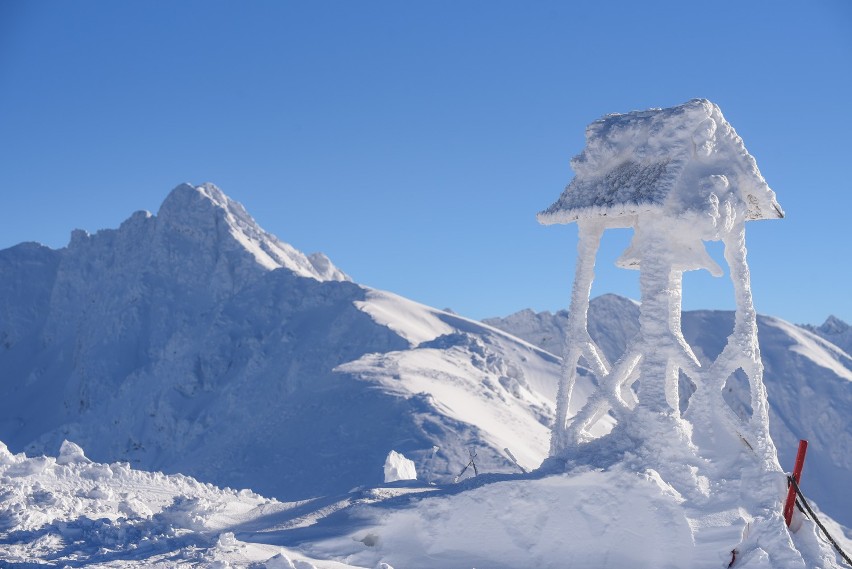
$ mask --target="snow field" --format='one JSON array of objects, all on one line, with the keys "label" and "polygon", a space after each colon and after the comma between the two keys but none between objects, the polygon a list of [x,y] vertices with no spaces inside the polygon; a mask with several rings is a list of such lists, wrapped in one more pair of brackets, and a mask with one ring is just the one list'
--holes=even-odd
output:
[{"label": "snow field", "polygon": [[0,443],[0,563],[17,564],[55,563],[76,566],[122,567],[198,567],[265,566],[260,562],[270,560],[268,567],[281,566],[288,558],[281,548],[260,544],[246,544],[235,539],[232,532],[225,531],[270,510],[281,509],[283,505],[245,490],[220,489],[185,476],[145,472],[131,469],[127,463],[100,464],[89,461],[78,446],[66,441],[58,457],[31,457],[10,453],[4,444]]},{"label": "snow field", "polygon": [[[545,458],[560,363],[556,357],[486,325],[348,282],[324,257],[297,255],[257,226],[239,205],[208,185],[176,189],[156,216],[135,214],[118,230],[76,234],[66,250],[21,246],[0,253],[6,267],[24,266],[32,286],[23,291],[13,270],[0,274],[4,314],[0,366],[17,381],[0,401],[0,428],[15,438],[8,445],[31,452],[31,459],[0,446],[0,562],[109,567],[398,567],[727,567],[733,547],[740,551],[736,567],[837,567],[833,553],[815,536],[813,522],[795,519],[792,541],[774,508],[784,494],[783,478],[739,480],[754,464],[746,445],[721,426],[691,431],[685,422],[647,421],[645,438],[715,439],[700,452],[672,453],[672,445],[640,446],[606,414],[590,435],[613,435],[571,462],[522,477],[501,450],[508,447],[529,470]],[[773,319],[764,319],[761,333],[775,349],[763,349],[768,377],[784,378],[770,387],[770,402],[784,447],[804,433],[816,451],[805,470],[803,490],[827,488],[817,501],[842,512],[849,469],[849,356],[810,334]],[[590,333],[613,362],[637,325],[629,319],[637,304],[611,297],[589,322]],[[685,316],[683,334],[701,361],[715,357],[730,329],[729,314],[718,313],[691,327]],[[421,479],[381,484],[383,462],[392,448],[413,459]],[[134,470],[116,456],[146,468],[186,472],[224,486],[249,486],[280,499],[306,499],[288,503],[200,483],[193,478]],[[573,416],[595,388],[588,370],[580,366],[568,416]],[[730,379],[724,397],[745,419],[753,408],[748,390]],[[469,450],[475,451],[482,476],[446,485],[469,459]],[[64,437],[79,441],[102,463],[92,462]],[[841,540],[845,530],[827,519]]]},{"label": "snow field", "polygon": [[[524,476],[486,475],[454,485],[434,486],[401,482],[355,492],[336,499],[283,504],[244,490],[220,489],[185,476],[137,471],[121,463],[108,465],[89,462],[77,446],[66,443],[60,458],[15,456],[0,444],[0,562],[11,564],[59,563],[80,566],[135,568],[155,567],[343,569],[385,567],[467,569],[480,566],[497,569],[587,567],[605,568],[726,568],[733,548],[740,550],[736,568],[841,567],[825,544],[816,537],[814,523],[795,514],[792,538],[806,565],[768,555],[765,547],[788,535],[749,535],[752,520],[730,492],[727,500],[703,503],[680,494],[656,472],[637,473],[622,465],[606,469],[577,468],[567,473],[548,474],[546,469]],[[852,544],[839,533],[846,548]],[[833,531],[841,529],[828,518]]]}]

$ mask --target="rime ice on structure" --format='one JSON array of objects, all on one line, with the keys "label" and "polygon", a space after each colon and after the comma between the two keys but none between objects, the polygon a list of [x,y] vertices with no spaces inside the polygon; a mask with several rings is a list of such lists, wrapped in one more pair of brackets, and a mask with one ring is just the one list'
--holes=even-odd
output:
[{"label": "rime ice on structure", "polygon": [[[723,432],[752,446],[766,468],[776,469],[775,449],[768,432],[768,414],[745,249],[744,226],[747,220],[782,218],[783,212],[742,141],[714,103],[695,99],[681,106],[606,116],[587,127],[585,150],[571,161],[576,175],[557,201],[537,217],[542,225],[577,222],[579,229],[578,259],[569,315],[569,323],[550,454],[554,457],[568,457],[591,438],[588,430],[608,411],[619,420],[620,429],[643,446],[671,445],[650,439],[680,433],[687,446],[713,441]],[[605,228],[633,227],[633,241],[618,261],[618,266],[640,270],[641,305],[640,330],[620,359],[611,365],[590,337],[587,328],[587,314],[596,253]],[[683,337],[680,324],[683,271],[706,269],[718,277],[724,273],[707,253],[702,241],[723,241],[736,298],[735,327],[722,353],[709,367],[703,368]],[[722,399],[722,389],[729,376],[740,368],[750,380],[752,416],[745,420],[735,416]],[[578,364],[582,357],[598,378],[599,388],[569,425],[567,417]],[[678,379],[682,370],[697,385],[685,417],[680,417]],[[638,378],[638,395],[630,387]]]}]

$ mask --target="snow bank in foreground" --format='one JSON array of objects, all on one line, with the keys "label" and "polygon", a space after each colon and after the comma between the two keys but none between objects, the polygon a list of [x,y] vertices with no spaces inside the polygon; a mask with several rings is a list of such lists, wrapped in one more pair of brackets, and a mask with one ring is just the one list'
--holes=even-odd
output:
[{"label": "snow bank in foreground", "polygon": [[[586,567],[605,568],[723,568],[731,561],[731,551],[745,539],[754,545],[741,551],[733,568],[769,569],[767,546],[789,538],[781,527],[778,535],[749,535],[751,518],[737,503],[700,502],[680,494],[654,471],[636,473],[621,465],[605,470],[584,468],[554,476],[539,472],[527,476],[483,475],[456,485],[388,487],[355,490],[348,495],[284,504],[244,490],[220,489],[185,476],[135,471],[125,463],[103,464],[89,462],[79,447],[66,443],[60,458],[14,455],[0,442],[0,566],[144,567],[282,569],[436,569],[469,569],[474,566],[495,569]],[[840,568],[831,551],[816,538],[814,524],[796,513],[792,543],[801,552],[807,568]],[[844,547],[852,549],[852,543],[835,522],[825,519]],[[802,564],[772,563],[772,569],[801,568]],[[706,481],[711,489],[718,481]]]},{"label": "snow bank in foreground", "polygon": [[[307,549],[316,557],[342,557],[355,564],[370,567],[381,561],[412,569],[488,567],[492,569],[587,567],[599,569],[686,568],[692,569],[728,567],[733,551],[744,539],[758,542],[757,547],[739,552],[734,568],[770,568],[769,556],[760,544],[773,542],[773,536],[749,536],[751,517],[733,503],[717,511],[688,501],[662,480],[656,472],[634,473],[620,466],[607,471],[591,470],[540,478],[506,480],[467,489],[455,494],[435,494],[413,500],[405,507],[380,504],[353,507],[352,516],[358,523],[354,531],[315,543]],[[840,567],[833,555],[816,537],[814,523],[804,520],[792,540],[802,554],[808,567]],[[774,563],[771,568],[801,567],[795,564]]]},{"label": "snow bank in foreground", "polygon": [[58,459],[43,456],[28,458],[22,453],[13,455],[0,441],[0,567],[28,565],[120,567],[209,567],[214,568],[241,567],[292,568],[294,559],[299,569],[314,567],[301,561],[302,557],[280,547],[243,542],[235,538],[233,531],[250,526],[252,520],[287,506],[245,490],[220,489],[185,476],[145,472],[131,469],[127,463],[97,464],[86,458],[79,446],[65,442]]}]

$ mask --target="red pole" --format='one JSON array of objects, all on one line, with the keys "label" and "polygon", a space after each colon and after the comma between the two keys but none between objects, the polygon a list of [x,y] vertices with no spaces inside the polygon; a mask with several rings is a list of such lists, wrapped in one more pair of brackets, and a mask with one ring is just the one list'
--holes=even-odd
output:
[{"label": "red pole", "polygon": [[[798,485],[800,480],[808,444],[808,440],[800,440],[792,476]],[[789,527],[791,523],[796,494],[794,486],[789,484],[787,497],[783,512],[786,524]]]}]

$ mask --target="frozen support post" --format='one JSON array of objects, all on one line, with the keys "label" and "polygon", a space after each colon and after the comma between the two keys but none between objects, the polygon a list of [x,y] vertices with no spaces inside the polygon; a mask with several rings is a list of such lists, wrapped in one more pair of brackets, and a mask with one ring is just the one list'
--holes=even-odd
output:
[{"label": "frozen support post", "polygon": [[[745,145],[714,103],[698,98],[677,107],[608,115],[588,126],[584,151],[570,162],[576,175],[555,202],[537,216],[542,225],[578,223],[578,256],[549,456],[567,458],[593,439],[596,423],[609,413],[619,424],[619,432],[628,431],[636,444],[647,447],[650,468],[664,467],[658,442],[669,431],[681,438],[682,447],[692,454],[699,444],[717,445],[717,435],[729,435],[747,442],[760,455],[764,467],[756,470],[773,477],[781,469],[768,431],[768,413],[745,252],[744,226],[746,221],[783,218],[784,214]],[[642,293],[639,334],[628,340],[626,350],[611,367],[589,335],[587,316],[597,250],[603,231],[618,228],[633,228],[633,241],[616,263],[620,267],[639,270]],[[681,331],[682,273],[703,268],[720,277],[723,271],[704,248],[707,241],[723,241],[737,300],[736,325],[723,353],[707,368],[698,361]],[[748,376],[753,414],[748,424],[736,417],[721,396],[726,381],[739,367]],[[597,386],[570,421],[572,396],[581,362],[596,376]],[[687,417],[681,417],[678,382],[682,371],[696,387],[688,402]],[[778,513],[777,495],[766,490],[767,511]],[[660,420],[675,429],[661,428]],[[669,440],[661,446],[673,448]]]},{"label": "frozen support post", "polygon": [[[792,476],[798,486],[800,480],[808,444],[807,440],[800,440]],[[788,492],[784,510],[784,516],[786,524],[789,527],[791,523],[796,496],[795,488],[793,484],[789,484]]]},{"label": "frozen support post", "polygon": [[563,349],[563,359],[556,403],[556,417],[551,440],[550,455],[556,455],[572,443],[566,440],[566,424],[572,393],[576,380],[576,369],[581,357],[584,357],[598,377],[604,377],[608,372],[608,363],[602,352],[591,339],[588,330],[588,312],[591,289],[594,276],[595,259],[605,226],[593,220],[578,221],[578,257],[568,319],[568,326]]}]

